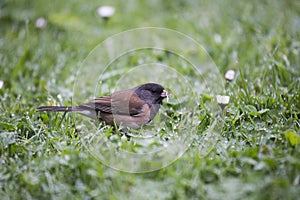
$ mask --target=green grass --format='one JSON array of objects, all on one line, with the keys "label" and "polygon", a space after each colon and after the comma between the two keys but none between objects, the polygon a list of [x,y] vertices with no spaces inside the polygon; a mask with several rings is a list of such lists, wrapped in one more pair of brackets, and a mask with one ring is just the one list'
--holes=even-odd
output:
[{"label": "green grass", "polygon": [[[0,191],[1,199],[88,199],[92,198],[101,199],[298,199],[300,182],[300,75],[300,2],[291,0],[285,1],[216,1],[209,1],[137,1],[87,1],[0,1],[0,79],[4,84],[0,91]],[[163,169],[147,173],[134,174],[118,171],[104,165],[92,156],[84,145],[90,138],[78,126],[76,117],[72,115],[37,113],[36,107],[46,104],[70,105],[72,97],[76,73],[81,63],[95,46],[111,35],[133,28],[149,26],[165,27],[187,34],[204,46],[218,67],[222,75],[229,69],[235,70],[237,74],[235,80],[226,82],[224,94],[230,95],[230,102],[223,112],[224,121],[217,137],[217,144],[204,156],[201,148],[203,136],[202,132],[211,122],[210,110],[206,106],[210,102],[209,97],[200,99],[197,108],[201,119],[195,139],[187,151],[178,160]],[[162,125],[171,129],[184,118],[178,107],[172,103],[163,105]],[[114,144],[133,151],[144,150],[143,145],[122,139],[122,134],[114,134],[110,128],[103,127],[99,131]],[[108,21],[103,20],[95,13],[99,5],[113,5],[116,9],[115,15]],[[116,60],[116,66],[134,66],[146,52],[130,56],[126,60]],[[149,58],[170,63],[174,66],[181,66],[180,60],[167,54],[161,54]],[[108,93],[110,88],[119,77],[109,73],[107,80],[103,83],[104,93]],[[38,17],[46,18],[48,23],[45,29],[36,29],[34,23]],[[195,79],[195,74],[182,69],[184,73]]]}]

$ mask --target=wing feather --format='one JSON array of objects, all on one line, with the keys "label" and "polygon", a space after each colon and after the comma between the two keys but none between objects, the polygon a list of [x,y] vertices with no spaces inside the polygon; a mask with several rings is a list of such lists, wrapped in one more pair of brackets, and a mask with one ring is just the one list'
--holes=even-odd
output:
[{"label": "wing feather", "polygon": [[86,109],[90,110],[94,110],[97,112],[102,112],[111,114],[128,115],[132,116],[137,115],[140,113],[143,107],[146,103],[135,94],[134,91],[130,90],[124,90],[122,91],[116,92],[110,95],[101,97],[100,98],[96,98],[89,102],[78,106],[78,108],[83,110]]}]

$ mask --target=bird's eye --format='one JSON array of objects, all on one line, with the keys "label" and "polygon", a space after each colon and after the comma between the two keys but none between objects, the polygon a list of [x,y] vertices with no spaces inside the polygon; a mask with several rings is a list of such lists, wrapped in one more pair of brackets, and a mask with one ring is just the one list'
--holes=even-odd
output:
[{"label": "bird's eye", "polygon": [[157,94],[161,93],[160,92],[156,90],[152,90],[152,93]]}]

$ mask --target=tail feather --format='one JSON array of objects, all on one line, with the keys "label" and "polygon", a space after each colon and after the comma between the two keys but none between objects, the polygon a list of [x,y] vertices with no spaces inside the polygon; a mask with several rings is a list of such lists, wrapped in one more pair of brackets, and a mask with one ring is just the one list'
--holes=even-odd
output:
[{"label": "tail feather", "polygon": [[40,106],[42,107],[38,107],[37,110],[38,111],[47,111],[62,112],[70,112],[74,111],[73,107],[69,106]]},{"label": "tail feather", "polygon": [[61,112],[75,112],[88,117],[95,119],[99,119],[99,111],[96,111],[96,110],[78,106],[73,107],[69,106],[42,106],[37,108],[37,111],[44,111]]}]

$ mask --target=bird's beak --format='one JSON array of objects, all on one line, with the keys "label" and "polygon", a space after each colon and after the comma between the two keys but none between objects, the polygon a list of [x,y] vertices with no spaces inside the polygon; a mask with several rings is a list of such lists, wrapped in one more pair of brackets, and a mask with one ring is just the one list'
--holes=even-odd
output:
[{"label": "bird's beak", "polygon": [[162,94],[161,92],[161,97],[165,98],[169,96],[169,93],[165,90],[163,90]]}]

